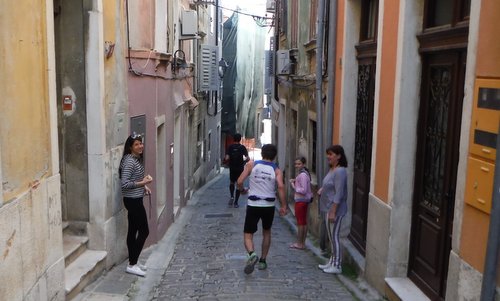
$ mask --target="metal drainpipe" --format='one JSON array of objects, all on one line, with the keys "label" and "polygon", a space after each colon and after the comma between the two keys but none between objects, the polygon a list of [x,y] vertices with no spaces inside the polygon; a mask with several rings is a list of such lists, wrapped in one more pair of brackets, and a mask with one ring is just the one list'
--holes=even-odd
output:
[{"label": "metal drainpipe", "polygon": [[323,129],[324,125],[323,118],[323,100],[322,102],[323,95],[322,91],[323,71],[323,53],[324,31],[324,22],[325,0],[319,0],[317,14],[318,17],[317,26],[316,61],[316,105],[317,127],[316,125],[317,133],[316,158],[316,170],[318,187],[322,186],[322,181],[324,173],[324,159],[322,155],[324,152],[324,133]]},{"label": "metal drainpipe", "polygon": [[[217,46],[220,44],[218,43],[219,35],[219,0],[215,0],[215,22],[216,26],[215,31],[215,45]],[[222,53],[221,56],[222,58]]]},{"label": "metal drainpipe", "polygon": [[327,146],[333,142],[333,131],[334,111],[336,80],[336,53],[337,25],[337,0],[333,0],[330,2],[329,15],[329,29],[328,52],[328,87],[326,109],[325,107],[326,115],[326,140]]},{"label": "metal drainpipe", "polygon": [[500,247],[500,218],[498,218],[500,215],[500,122],[499,124],[499,130],[496,142],[496,148],[497,152],[496,155],[492,203],[492,207],[490,217],[490,221],[487,247],[485,260],[480,301],[490,301],[495,299],[497,274],[498,258]]}]

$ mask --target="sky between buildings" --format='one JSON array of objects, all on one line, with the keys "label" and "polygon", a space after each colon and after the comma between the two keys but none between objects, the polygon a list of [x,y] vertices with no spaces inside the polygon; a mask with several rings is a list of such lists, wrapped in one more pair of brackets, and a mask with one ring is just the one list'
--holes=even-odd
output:
[{"label": "sky between buildings", "polygon": [[[266,12],[266,0],[220,0],[219,5],[225,8],[236,10],[239,6],[242,12],[254,15],[261,16],[265,16]],[[223,14],[228,17],[232,15],[232,11],[223,9]]]}]

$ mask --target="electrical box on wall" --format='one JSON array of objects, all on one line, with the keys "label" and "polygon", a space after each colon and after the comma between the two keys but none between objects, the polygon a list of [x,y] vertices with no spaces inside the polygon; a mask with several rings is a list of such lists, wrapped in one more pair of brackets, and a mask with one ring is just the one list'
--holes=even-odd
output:
[{"label": "electrical box on wall", "polygon": [[267,0],[266,3],[266,11],[272,13],[274,13],[276,9],[276,0]]},{"label": "electrical box on wall", "polygon": [[489,214],[491,210],[494,173],[495,168],[496,150],[500,120],[500,80],[482,79],[477,79],[474,91],[474,99],[472,111],[472,115],[470,135],[470,142],[465,197],[465,202],[469,205]]},{"label": "electrical box on wall", "polygon": [[181,14],[181,35],[186,36],[195,36],[197,33],[197,22],[198,24],[197,12],[193,10],[183,10]]},{"label": "electrical box on wall", "polygon": [[62,107],[64,111],[72,111],[73,109],[73,100],[71,95],[64,95],[63,98],[63,103]]},{"label": "electrical box on wall", "polygon": [[277,67],[276,73],[279,75],[288,75],[292,73],[292,65],[290,59],[290,51],[288,50],[278,50],[276,53],[276,69]]}]

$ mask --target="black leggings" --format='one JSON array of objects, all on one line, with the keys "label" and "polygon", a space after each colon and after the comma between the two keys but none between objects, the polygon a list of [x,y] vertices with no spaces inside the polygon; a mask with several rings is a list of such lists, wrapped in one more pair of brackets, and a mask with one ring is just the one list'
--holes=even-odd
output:
[{"label": "black leggings", "polygon": [[129,264],[133,265],[137,264],[139,256],[141,252],[149,232],[147,217],[142,198],[130,198],[124,197],[123,199],[125,207],[129,213],[127,215],[128,219],[128,223],[127,244],[129,255]]}]

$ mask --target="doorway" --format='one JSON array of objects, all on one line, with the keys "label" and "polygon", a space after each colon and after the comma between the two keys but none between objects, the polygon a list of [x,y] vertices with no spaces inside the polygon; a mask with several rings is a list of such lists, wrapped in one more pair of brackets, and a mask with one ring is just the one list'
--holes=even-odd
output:
[{"label": "doorway", "polygon": [[364,256],[366,251],[367,220],[368,216],[368,202],[370,189],[371,175],[371,162],[372,150],[374,105],[375,89],[377,37],[378,10],[379,4],[379,0],[363,0],[361,3],[361,22],[360,43],[356,45],[358,65],[358,79],[356,111],[355,142],[353,172],[353,186],[352,217],[349,238],[358,251]]},{"label": "doorway", "polygon": [[414,203],[410,253],[409,277],[433,300],[444,300],[445,295],[449,255],[451,250],[454,204],[458,162],[461,119],[466,56],[466,51],[446,51],[444,52],[423,55],[421,98],[418,129],[417,160],[415,175],[415,187],[413,199]]},{"label": "doorway", "polygon": [[422,74],[417,135],[417,146],[411,234],[408,277],[432,300],[445,300],[449,257],[451,249],[457,173],[459,157],[459,147],[464,89],[471,0],[432,1],[425,0],[424,10],[423,31],[417,37],[419,41],[422,60]]}]

